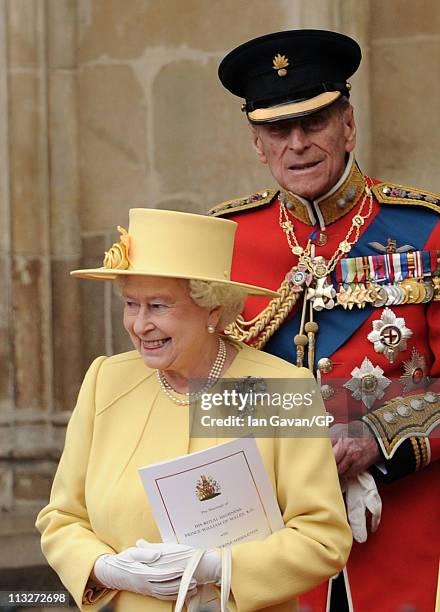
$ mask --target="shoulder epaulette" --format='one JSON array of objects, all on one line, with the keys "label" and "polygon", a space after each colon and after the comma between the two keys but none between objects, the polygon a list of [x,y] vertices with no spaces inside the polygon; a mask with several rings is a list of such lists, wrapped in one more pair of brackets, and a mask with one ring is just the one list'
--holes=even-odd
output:
[{"label": "shoulder epaulette", "polygon": [[389,204],[419,206],[425,207],[440,213],[440,195],[428,191],[424,191],[417,188],[409,187],[387,182],[382,182],[372,187],[372,191],[379,202],[383,204]]},{"label": "shoulder epaulette", "polygon": [[209,210],[208,215],[216,217],[222,216],[226,216],[237,213],[242,212],[246,210],[253,209],[270,204],[275,198],[279,192],[279,190],[273,189],[265,189],[267,190],[257,192],[249,196],[224,202],[215,206]]}]

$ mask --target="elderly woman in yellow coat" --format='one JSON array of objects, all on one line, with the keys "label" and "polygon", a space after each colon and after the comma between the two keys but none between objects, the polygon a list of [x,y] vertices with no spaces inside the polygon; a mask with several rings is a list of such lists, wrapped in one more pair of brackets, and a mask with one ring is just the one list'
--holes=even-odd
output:
[{"label": "elderly woman in yellow coat", "polygon": [[[121,240],[106,254],[103,268],[74,271],[73,275],[100,280],[117,280],[124,302],[124,325],[136,349],[132,352],[95,359],[86,375],[68,427],[63,454],[55,477],[49,504],[38,514],[37,527],[42,532],[42,550],[81,610],[98,610],[109,602],[119,612],[172,612],[185,567],[191,557],[191,546],[162,544],[137,468],[190,453],[224,441],[189,436],[190,380],[253,377],[295,379],[310,377],[310,373],[268,354],[230,341],[220,332],[239,312],[246,294],[271,294],[266,290],[229,280],[236,223],[226,220],[169,211],[131,209],[128,233],[121,229]],[[229,611],[249,612],[256,610],[283,612],[297,610],[296,596],[341,571],[351,547],[351,534],[346,518],[329,438],[261,438],[256,440],[286,526],[263,540],[243,542],[232,546],[231,593],[228,604]],[[213,548],[203,557],[189,585],[189,597],[204,583],[219,583],[221,575],[221,553]]]}]

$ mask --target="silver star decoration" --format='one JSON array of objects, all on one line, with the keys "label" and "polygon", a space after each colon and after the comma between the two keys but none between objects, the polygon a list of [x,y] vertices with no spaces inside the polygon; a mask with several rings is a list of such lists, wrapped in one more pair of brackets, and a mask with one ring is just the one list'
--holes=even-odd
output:
[{"label": "silver star decoration", "polygon": [[313,306],[314,309],[319,311],[324,309],[330,309],[334,307],[335,303],[334,299],[333,299],[336,295],[336,291],[332,285],[326,285],[326,281],[325,277],[317,279],[316,286],[315,288],[308,288],[306,298],[312,300]]},{"label": "silver star decoration", "polygon": [[383,376],[384,372],[379,366],[374,366],[366,356],[360,368],[356,366],[351,373],[352,378],[344,384],[344,387],[350,390],[354,399],[362,401],[369,411],[377,399],[382,399],[386,388],[390,385],[391,381],[387,377]]},{"label": "silver star decoration", "polygon": [[403,317],[396,317],[395,313],[389,308],[385,308],[381,316],[380,320],[375,320],[372,322],[373,326],[373,331],[369,333],[367,337],[369,341],[373,343],[375,351],[379,353],[383,353],[386,358],[393,364],[395,357],[398,352],[406,350],[407,346],[407,341],[413,334],[412,330],[406,327],[405,321]]},{"label": "silver star decoration", "polygon": [[422,387],[426,387],[429,383],[429,380],[427,376],[427,371],[426,358],[418,353],[415,347],[413,347],[411,357],[411,359],[403,362],[404,374],[400,377],[400,381],[404,388],[404,391],[407,391]]}]

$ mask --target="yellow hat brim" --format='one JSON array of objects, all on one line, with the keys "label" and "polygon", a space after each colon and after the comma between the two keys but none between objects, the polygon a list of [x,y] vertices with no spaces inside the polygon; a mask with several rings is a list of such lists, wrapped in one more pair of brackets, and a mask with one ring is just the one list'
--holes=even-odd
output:
[{"label": "yellow hat brim", "polygon": [[103,268],[85,269],[76,270],[69,272],[72,277],[103,281],[114,280],[119,276],[147,276],[184,279],[189,280],[199,280],[218,283],[242,288],[246,290],[249,295],[273,297],[279,297],[279,293],[269,289],[235,281],[224,279],[201,277],[194,275],[189,278],[185,275],[176,274],[170,275],[145,270],[121,269],[112,269],[101,267]]},{"label": "yellow hat brim", "polygon": [[293,102],[265,108],[256,109],[247,113],[248,118],[251,123],[267,123],[280,120],[304,116],[317,112],[334,103],[342,94],[338,91],[333,91],[320,94],[310,99],[299,102]]}]

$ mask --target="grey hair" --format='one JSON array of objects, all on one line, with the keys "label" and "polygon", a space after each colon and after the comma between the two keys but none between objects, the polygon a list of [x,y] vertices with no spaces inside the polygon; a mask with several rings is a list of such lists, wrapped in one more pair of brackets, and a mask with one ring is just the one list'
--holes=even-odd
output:
[{"label": "grey hair", "polygon": [[245,300],[248,292],[244,288],[212,281],[194,280],[188,280],[189,283],[190,295],[194,302],[199,306],[209,308],[222,307],[222,311],[219,323],[219,328],[224,329],[228,324],[233,322],[243,309]]},{"label": "grey hair", "polygon": [[[230,323],[234,321],[238,315],[242,312],[246,298],[248,294],[247,290],[241,287],[226,284],[212,281],[194,280],[188,280],[180,279],[188,283],[190,296],[194,303],[201,307],[214,308],[218,306],[222,307],[222,310],[218,326],[222,330]],[[125,282],[127,277],[121,276],[117,276],[113,284],[118,294],[122,295]]]},{"label": "grey hair", "polygon": [[347,109],[352,106],[350,101],[348,97],[344,95],[342,95],[329,107],[331,108],[332,106],[336,109],[340,111],[342,113]]}]

